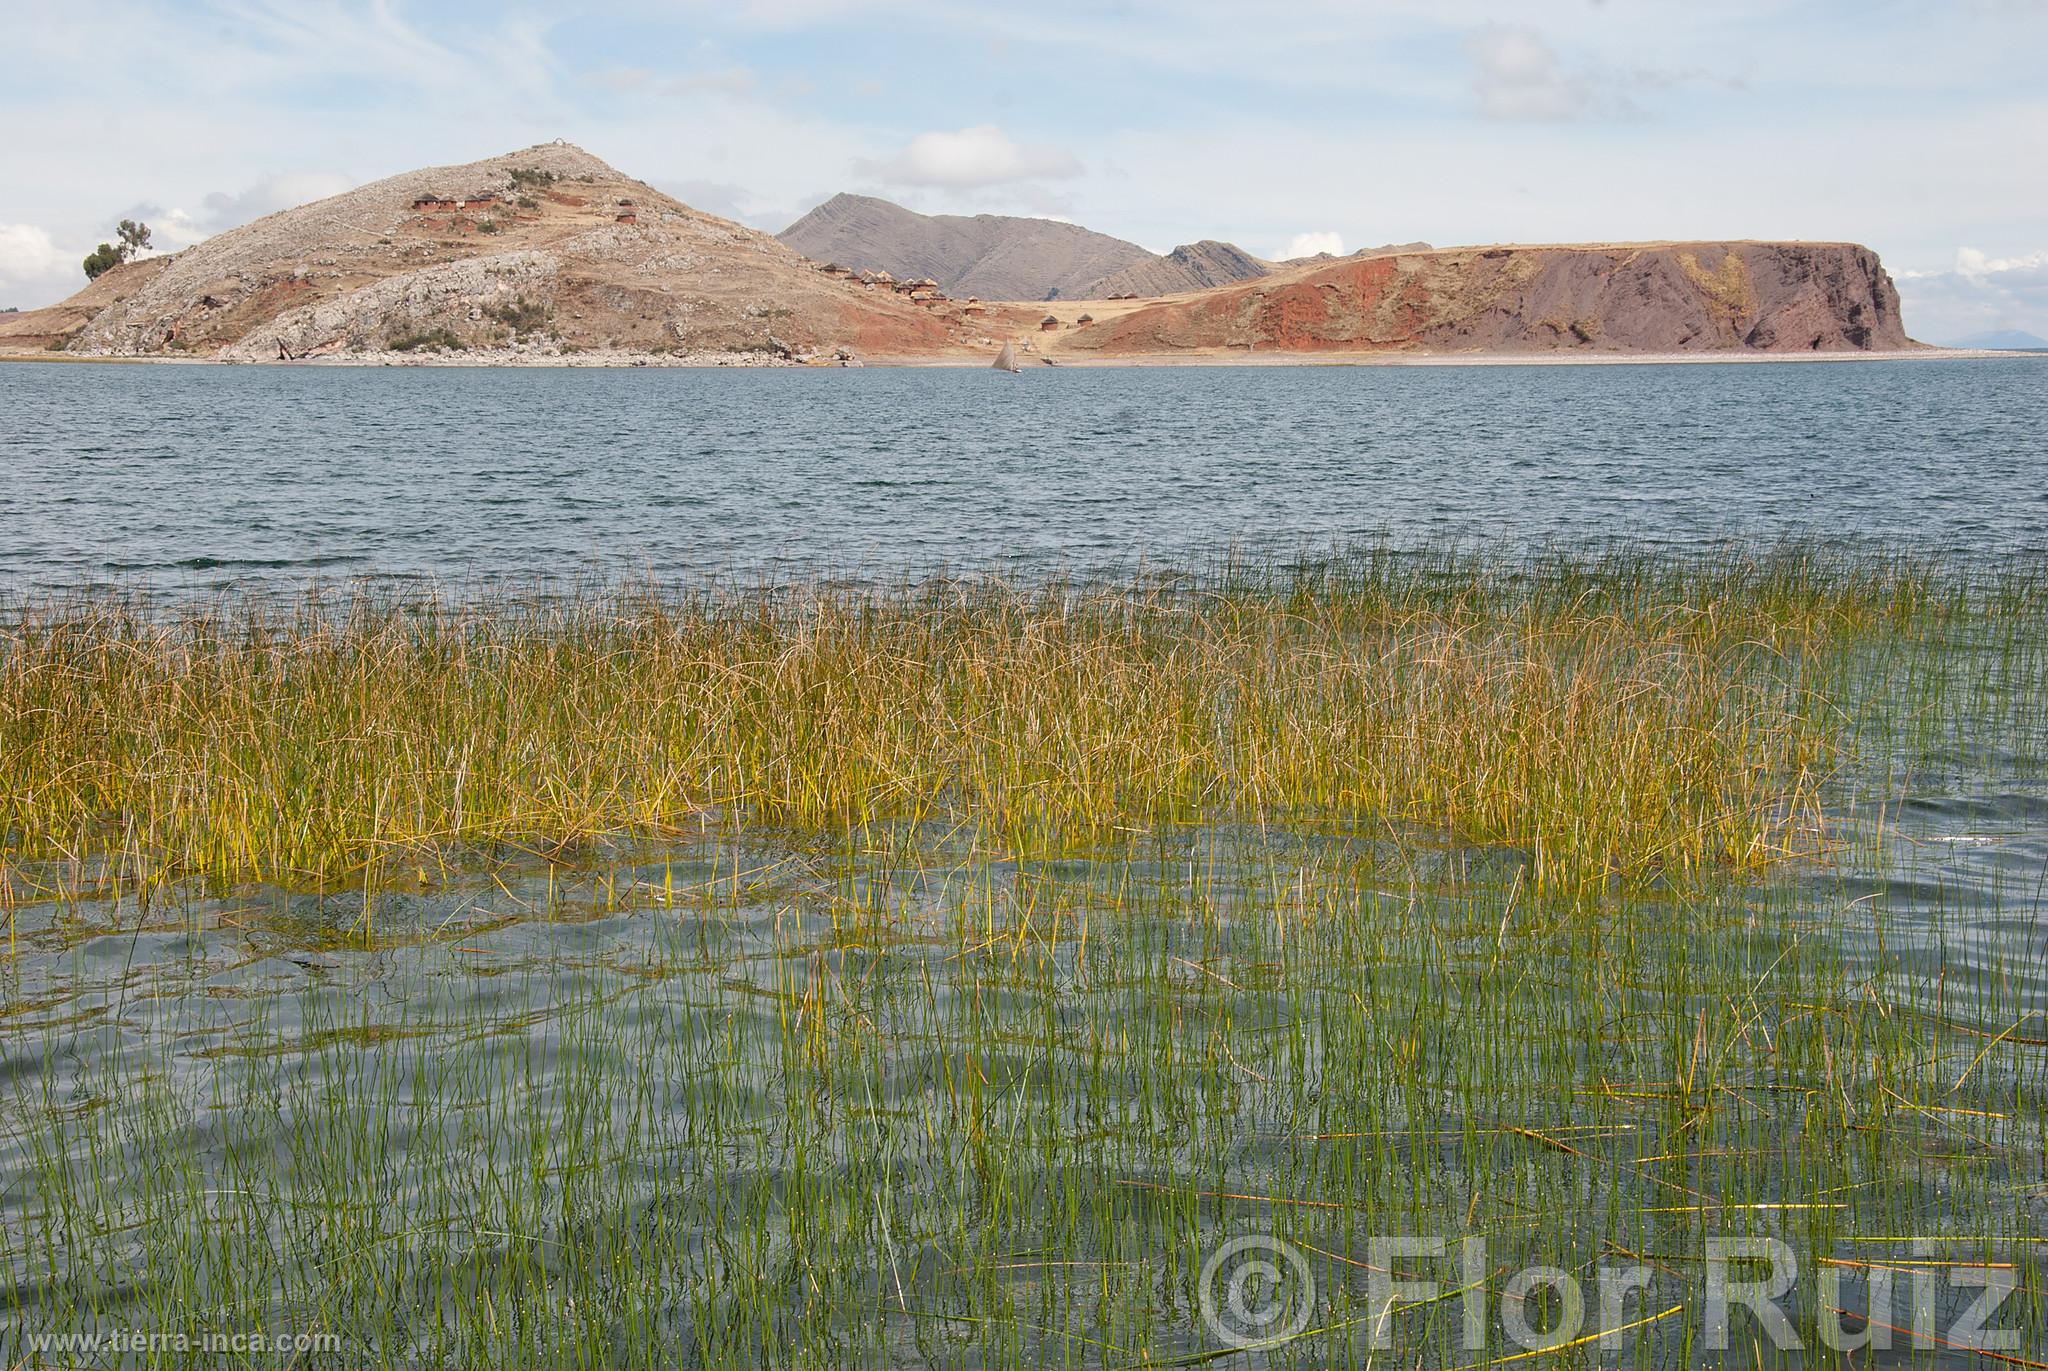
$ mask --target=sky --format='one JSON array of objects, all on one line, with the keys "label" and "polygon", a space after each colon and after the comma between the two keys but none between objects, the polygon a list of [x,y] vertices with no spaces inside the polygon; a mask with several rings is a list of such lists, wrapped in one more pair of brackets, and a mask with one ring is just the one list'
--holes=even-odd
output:
[{"label": "sky", "polygon": [[175,249],[264,213],[415,167],[470,161],[561,137],[697,207],[773,231],[841,189],[880,195],[924,212],[1019,213],[1069,219],[1155,249],[1216,237],[1269,257],[1379,245],[1727,238],[1854,240],[1876,248],[1899,283],[1910,333],[1941,343],[2000,328],[2048,332],[2048,0],[1287,0],[1103,0],[1002,5],[911,0],[671,0],[667,3],[188,0],[0,0],[0,306],[34,308],[82,286],[80,259],[124,217],[146,218],[161,249]]}]

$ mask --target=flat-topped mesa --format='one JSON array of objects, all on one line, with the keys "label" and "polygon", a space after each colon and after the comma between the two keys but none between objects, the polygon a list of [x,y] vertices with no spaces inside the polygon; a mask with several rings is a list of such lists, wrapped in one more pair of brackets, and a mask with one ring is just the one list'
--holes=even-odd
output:
[{"label": "flat-topped mesa", "polygon": [[770,235],[693,210],[572,145],[557,141],[468,164],[407,172],[251,222],[175,254],[122,270],[119,290],[87,291],[18,325],[74,352],[107,355],[185,354],[239,360],[430,349],[611,350],[732,354],[935,353],[970,346],[983,329],[947,311],[820,272]]},{"label": "flat-topped mesa", "polygon": [[1897,291],[1874,252],[1850,243],[1699,242],[1628,245],[1482,247],[1393,253],[1304,265],[1263,279],[1138,307],[1076,329],[1062,338],[1063,350],[1111,355],[1230,351],[1327,352],[1423,351],[1526,352],[1880,351],[1916,347],[1902,329]]}]

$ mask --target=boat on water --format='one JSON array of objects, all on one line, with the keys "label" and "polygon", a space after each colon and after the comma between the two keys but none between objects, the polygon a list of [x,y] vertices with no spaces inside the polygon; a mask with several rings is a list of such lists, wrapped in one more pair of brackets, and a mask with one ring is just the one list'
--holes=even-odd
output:
[{"label": "boat on water", "polygon": [[1021,365],[1017,357],[1014,342],[1006,341],[993,364],[993,368],[1014,373],[1021,372]]}]

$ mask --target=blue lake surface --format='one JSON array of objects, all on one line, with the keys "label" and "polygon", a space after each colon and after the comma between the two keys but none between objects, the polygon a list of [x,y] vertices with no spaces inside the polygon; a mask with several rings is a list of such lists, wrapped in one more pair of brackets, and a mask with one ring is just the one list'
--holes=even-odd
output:
[{"label": "blue lake surface", "polygon": [[1630,538],[1680,545],[1818,534],[1956,551],[2048,547],[2048,363],[2016,359],[1785,365],[1103,369],[999,373],[975,370],[368,369],[25,365],[0,366],[0,588],[38,590],[112,580],[186,592],[372,575],[441,581],[651,573],[663,579],[832,573],[887,578],[944,567],[1091,573],[1201,561],[1230,546],[1273,557],[1355,541],[1459,541],[1506,547]]}]

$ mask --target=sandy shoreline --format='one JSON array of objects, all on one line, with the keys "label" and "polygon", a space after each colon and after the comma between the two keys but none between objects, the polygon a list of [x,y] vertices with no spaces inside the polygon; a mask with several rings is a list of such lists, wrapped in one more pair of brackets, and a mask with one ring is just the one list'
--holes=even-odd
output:
[{"label": "sandy shoreline", "polygon": [[[1301,353],[1200,352],[1109,356],[1025,356],[1025,370],[1170,367],[1461,367],[1629,365],[1800,364],[2048,358],[2047,352],[1931,348],[1864,352],[1528,353],[1329,352]],[[492,367],[728,369],[837,369],[841,362],[791,359],[767,354],[649,354],[607,351],[569,354],[496,350],[424,355],[375,353],[327,356],[286,362],[155,356],[94,356],[42,351],[0,353],[0,362],[198,366],[233,366],[469,368]],[[993,355],[975,354],[873,357],[851,364],[856,368],[989,368]]]}]

